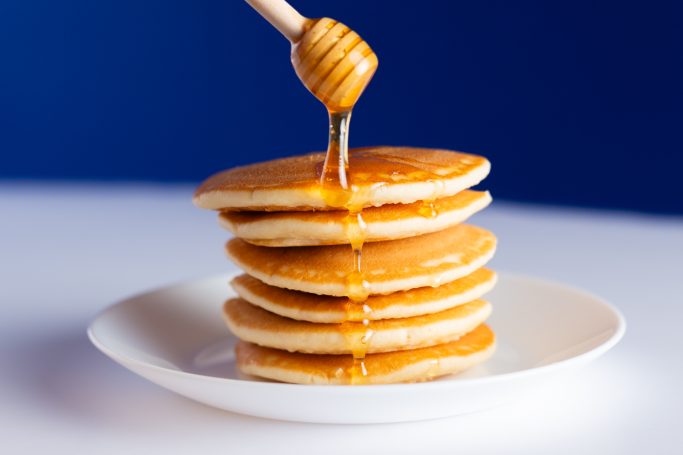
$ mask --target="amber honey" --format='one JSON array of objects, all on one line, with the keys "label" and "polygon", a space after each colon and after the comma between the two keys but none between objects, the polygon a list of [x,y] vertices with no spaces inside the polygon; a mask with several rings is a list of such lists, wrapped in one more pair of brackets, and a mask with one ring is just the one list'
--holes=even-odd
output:
[{"label": "amber honey", "polygon": [[397,159],[393,156],[386,156],[365,153],[361,149],[349,157],[348,146],[349,124],[351,116],[351,111],[339,113],[330,111],[329,145],[323,166],[320,170],[320,183],[322,196],[328,206],[348,211],[344,219],[344,230],[352,252],[353,271],[346,276],[346,293],[349,299],[346,309],[347,320],[362,320],[364,328],[345,331],[344,335],[355,360],[350,371],[351,383],[362,383],[367,371],[364,360],[373,332],[368,314],[373,310],[365,303],[369,295],[367,282],[364,277],[362,262],[363,246],[366,236],[366,224],[363,218],[363,209],[368,203],[367,188],[391,182],[406,181],[428,181],[434,185],[434,199],[423,201],[419,210],[420,216],[433,217],[439,215],[434,202],[444,191],[442,179],[436,172],[444,169],[433,167],[421,161],[408,158]]},{"label": "amber honey", "polygon": [[[346,320],[358,320],[358,314],[363,312],[363,330],[344,330],[344,335],[354,360],[349,373],[352,384],[362,383],[364,377],[368,374],[364,361],[368,344],[373,333],[368,315],[373,310],[364,304],[369,294],[368,284],[364,277],[362,263],[362,250],[366,235],[366,224],[363,218],[362,208],[367,203],[351,180],[352,173],[350,167],[348,145],[351,110],[339,112],[334,110],[340,106],[328,104],[329,124],[329,137],[328,148],[323,167],[320,172],[320,182],[321,192],[327,206],[347,210],[347,215],[344,219],[344,231],[351,248],[353,270],[345,277],[346,291],[349,300],[346,306]],[[303,82],[307,80],[300,74]],[[325,103],[324,98],[319,98]]]},{"label": "amber honey", "polygon": [[422,202],[422,203],[419,209],[418,208],[418,213],[422,216],[426,218],[433,218],[437,216],[438,212],[435,207],[434,200],[426,200]]},{"label": "amber honey", "polygon": [[359,320],[358,314],[362,312],[363,330],[344,330],[344,336],[352,353],[354,361],[350,371],[351,383],[363,383],[362,378],[368,375],[364,360],[372,332],[367,314],[372,311],[370,307],[364,304],[369,294],[368,284],[364,277],[362,263],[362,250],[366,235],[366,224],[363,218],[362,208],[364,203],[358,200],[357,189],[350,182],[351,172],[349,162],[348,146],[349,124],[352,111],[338,112],[329,111],[329,143],[324,165],[321,171],[320,181],[321,191],[326,204],[331,207],[343,209],[348,212],[344,220],[344,231],[350,245],[353,264],[352,272],[345,277],[346,291],[349,300],[346,306],[346,320]]}]

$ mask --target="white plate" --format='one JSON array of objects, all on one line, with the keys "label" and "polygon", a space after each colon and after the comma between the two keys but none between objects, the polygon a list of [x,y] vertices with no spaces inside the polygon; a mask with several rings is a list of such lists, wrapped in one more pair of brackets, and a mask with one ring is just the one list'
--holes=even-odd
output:
[{"label": "white plate", "polygon": [[317,386],[274,383],[241,376],[235,368],[232,346],[236,340],[228,331],[222,320],[221,305],[230,294],[227,276],[214,277],[168,287],[130,298],[106,309],[89,327],[88,334],[95,346],[118,363],[161,386],[208,405],[235,412],[267,418],[318,423],[376,423],[410,421],[437,418],[483,410],[520,396],[561,373],[595,359],[616,344],[625,332],[625,321],[618,311],[605,301],[579,290],[534,278],[502,273],[495,290],[486,297],[495,305],[490,324],[497,334],[498,348],[494,357],[484,364],[462,374],[427,383],[363,386]]}]

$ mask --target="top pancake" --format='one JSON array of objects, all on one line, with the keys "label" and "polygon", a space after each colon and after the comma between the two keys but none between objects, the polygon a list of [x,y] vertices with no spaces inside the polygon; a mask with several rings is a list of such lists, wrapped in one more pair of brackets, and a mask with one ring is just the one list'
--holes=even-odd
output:
[{"label": "top pancake", "polygon": [[[356,207],[367,207],[395,203],[409,204],[421,200],[433,200],[443,196],[451,196],[478,183],[485,178],[490,169],[490,163],[480,156],[438,149],[403,147],[370,147],[349,150],[349,181],[355,193],[348,205]],[[320,152],[285,158],[233,168],[219,173],[206,180],[197,190],[193,202],[200,208],[223,210],[256,210],[265,211],[334,209],[326,204],[319,182],[326,154]]]}]

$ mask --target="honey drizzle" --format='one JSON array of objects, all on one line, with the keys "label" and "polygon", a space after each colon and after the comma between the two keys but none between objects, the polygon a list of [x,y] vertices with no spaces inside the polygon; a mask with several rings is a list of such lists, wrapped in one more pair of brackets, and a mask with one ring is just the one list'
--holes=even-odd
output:
[{"label": "honey drizzle", "polygon": [[[346,293],[348,300],[345,309],[345,322],[339,326],[353,357],[352,367],[347,371],[351,384],[365,383],[368,372],[364,361],[373,332],[371,325],[371,317],[372,309],[365,303],[369,294],[369,286],[363,272],[362,261],[362,249],[366,236],[366,224],[363,218],[362,210],[369,200],[370,192],[367,183],[371,186],[384,183],[380,181],[369,182],[362,178],[363,168],[352,177],[361,177],[360,181],[367,184],[358,186],[353,184],[349,166],[348,140],[351,111],[337,112],[329,111],[329,144],[320,180],[321,192],[326,205],[348,211],[344,221],[344,230],[353,252],[353,269],[345,278]],[[410,157],[399,160],[374,157],[375,166],[381,163],[383,167],[401,165],[403,169],[412,168],[408,174],[416,178],[430,177],[429,181],[434,187],[431,198],[423,201],[419,211],[422,216],[432,218],[439,215],[434,201],[440,198],[445,190],[444,183],[440,176],[428,170],[419,168],[419,163],[412,163]],[[434,285],[440,284],[440,276],[435,281]],[[439,371],[436,363],[435,372]],[[430,369],[428,376],[433,376]]]},{"label": "honey drizzle", "polygon": [[[426,218],[434,218],[438,215],[438,211],[435,205],[435,201],[440,198],[445,190],[445,186],[443,181],[437,178],[429,181],[434,185],[434,189],[433,196],[429,199],[422,200],[422,204],[418,210],[418,213],[422,216]],[[435,177],[439,177],[434,174],[431,174]]]},{"label": "honey drizzle", "polygon": [[320,182],[323,199],[328,206],[350,210],[353,194],[347,175],[349,166],[348,145],[349,124],[351,119],[351,111],[339,112],[328,111],[329,117],[329,138],[328,147]]},{"label": "honey drizzle", "polygon": [[[366,236],[366,224],[361,213],[364,205],[363,194],[350,184],[349,177],[348,135],[351,111],[339,112],[329,111],[330,126],[329,131],[329,144],[320,182],[322,196],[328,206],[348,210],[347,215],[344,219],[345,234],[351,246],[353,265],[352,271],[345,278],[346,294],[348,298],[346,306],[346,322],[340,325],[348,347],[353,356],[353,363],[348,372],[351,384],[363,383],[368,374],[364,361],[367,351],[368,344],[373,334],[370,321],[371,308],[365,303],[369,294],[369,286],[363,274],[362,259],[362,249]],[[354,321],[363,320],[361,325]]]},{"label": "honey drizzle", "polygon": [[433,218],[437,216],[438,212],[434,204],[434,200],[423,200],[418,212],[422,217],[429,218]]}]

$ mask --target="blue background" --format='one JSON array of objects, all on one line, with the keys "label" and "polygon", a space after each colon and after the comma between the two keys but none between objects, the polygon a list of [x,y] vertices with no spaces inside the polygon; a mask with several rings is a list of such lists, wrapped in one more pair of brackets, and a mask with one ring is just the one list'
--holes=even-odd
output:
[{"label": "blue background", "polygon": [[[379,70],[353,115],[351,146],[382,144],[434,146],[485,154],[495,166],[487,185],[498,198],[675,213],[683,213],[683,3],[679,1],[419,1],[291,1],[307,17],[334,16],[359,32],[373,47],[381,60]],[[222,168],[248,162],[322,149],[326,146],[326,115],[321,105],[299,84],[289,62],[289,44],[242,1],[230,0],[42,0],[3,0],[0,4],[0,178],[183,181],[196,181]]]}]

